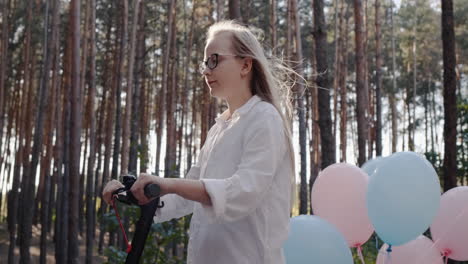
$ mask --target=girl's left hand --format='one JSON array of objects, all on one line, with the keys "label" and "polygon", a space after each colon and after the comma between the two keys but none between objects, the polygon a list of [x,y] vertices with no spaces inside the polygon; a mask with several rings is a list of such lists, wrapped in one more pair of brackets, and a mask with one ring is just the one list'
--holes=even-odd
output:
[{"label": "girl's left hand", "polygon": [[144,173],[141,173],[134,184],[130,190],[137,200],[138,200],[140,205],[145,204],[156,198],[147,199],[144,193],[144,187],[149,184],[156,184],[160,186],[161,192],[159,198],[169,193],[171,188],[171,179],[163,178]]}]

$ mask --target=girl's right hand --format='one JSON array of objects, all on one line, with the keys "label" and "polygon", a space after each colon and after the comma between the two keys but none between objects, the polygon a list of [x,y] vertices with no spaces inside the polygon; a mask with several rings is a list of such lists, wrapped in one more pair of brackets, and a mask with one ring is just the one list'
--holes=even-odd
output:
[{"label": "girl's right hand", "polygon": [[116,180],[111,180],[111,181],[107,183],[103,190],[102,195],[102,197],[107,204],[111,204],[112,198],[112,193],[118,189],[125,186],[122,183]]}]

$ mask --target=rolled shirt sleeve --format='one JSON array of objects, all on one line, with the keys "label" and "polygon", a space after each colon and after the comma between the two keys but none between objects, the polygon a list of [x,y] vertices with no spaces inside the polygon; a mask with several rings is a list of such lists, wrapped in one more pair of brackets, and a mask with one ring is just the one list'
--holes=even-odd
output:
[{"label": "rolled shirt sleeve", "polygon": [[246,129],[241,161],[236,172],[231,176],[225,179],[200,179],[204,184],[205,188],[211,199],[212,206],[202,205],[204,212],[216,221],[235,221],[253,212],[262,202],[265,195],[272,187],[273,181],[280,159],[284,158],[285,135],[281,117],[275,113],[265,113],[256,123]]},{"label": "rolled shirt sleeve", "polygon": [[[171,220],[172,219],[179,218],[187,215],[193,212],[194,208],[194,202],[183,198],[175,194],[169,194],[161,197],[161,201],[164,202],[164,207],[158,209],[153,219],[155,223],[159,223]],[[200,173],[200,169],[199,165],[193,165],[189,171],[186,176],[187,179],[199,179]]]}]

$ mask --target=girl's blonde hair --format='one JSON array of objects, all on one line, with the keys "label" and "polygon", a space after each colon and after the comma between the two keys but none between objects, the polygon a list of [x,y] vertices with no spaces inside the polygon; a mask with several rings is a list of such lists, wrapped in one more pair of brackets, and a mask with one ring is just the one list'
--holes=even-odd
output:
[{"label": "girl's blonde hair", "polygon": [[252,94],[260,97],[261,99],[270,103],[278,110],[282,118],[289,149],[292,169],[291,204],[293,204],[296,198],[295,191],[295,158],[292,137],[291,121],[293,117],[292,96],[291,90],[297,76],[296,72],[288,66],[280,59],[273,56],[267,58],[261,44],[251,30],[235,21],[229,20],[214,23],[209,29],[207,36],[209,40],[219,33],[227,32],[231,34],[232,40],[232,52],[239,57],[247,57],[252,59],[252,71],[251,90]]}]

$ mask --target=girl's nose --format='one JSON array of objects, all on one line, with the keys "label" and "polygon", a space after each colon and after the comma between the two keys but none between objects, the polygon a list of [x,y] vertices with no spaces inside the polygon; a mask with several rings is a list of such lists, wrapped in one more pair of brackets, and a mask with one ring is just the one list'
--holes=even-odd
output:
[{"label": "girl's nose", "polygon": [[201,74],[205,76],[210,74],[211,72],[211,71],[208,67],[204,67],[201,72]]}]

